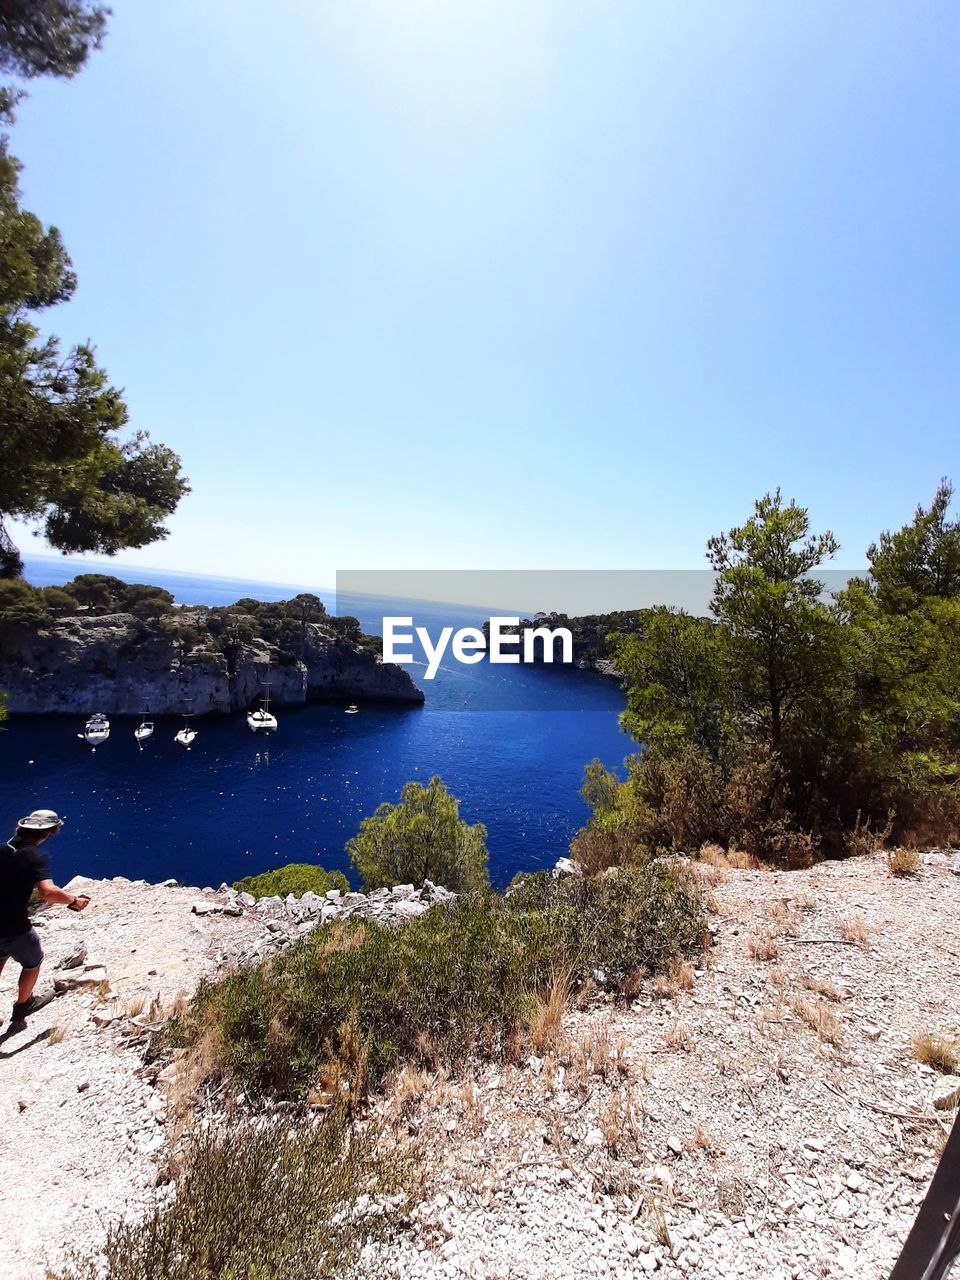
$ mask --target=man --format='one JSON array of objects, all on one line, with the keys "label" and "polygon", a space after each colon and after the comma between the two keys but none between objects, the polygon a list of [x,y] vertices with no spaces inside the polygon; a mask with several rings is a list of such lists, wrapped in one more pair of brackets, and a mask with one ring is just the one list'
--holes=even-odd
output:
[{"label": "man", "polygon": [[65,904],[79,911],[88,904],[89,899],[73,895],[58,887],[50,877],[50,859],[41,847],[47,839],[59,833],[64,821],[52,810],[37,810],[18,822],[15,833],[5,846],[0,846],[0,974],[9,957],[21,965],[17,1000],[14,1005],[9,1031],[18,1032],[26,1029],[26,1017],[48,1002],[33,995],[43,958],[43,953],[39,935],[30,922],[28,906],[35,887],[44,902]]}]

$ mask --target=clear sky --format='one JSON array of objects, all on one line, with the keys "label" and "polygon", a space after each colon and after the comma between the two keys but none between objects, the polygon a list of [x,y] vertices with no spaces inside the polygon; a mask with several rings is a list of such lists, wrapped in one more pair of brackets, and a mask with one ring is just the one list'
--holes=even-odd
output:
[{"label": "clear sky", "polygon": [[193,485],[164,542],[120,557],[126,563],[325,585],[338,568],[699,568],[706,537],[746,516],[753,498],[778,484],[842,540],[841,564],[858,564],[879,528],[900,525],[946,472],[960,484],[958,330],[960,311],[960,160],[958,141],[960,10],[952,0],[717,0],[716,4],[631,0],[220,0],[116,0],[106,45],[74,83],[35,83],[12,135],[29,207],[60,227],[81,279],[76,298],[44,321],[67,340],[92,338],[113,380],[126,388],[133,423],[179,451]]}]

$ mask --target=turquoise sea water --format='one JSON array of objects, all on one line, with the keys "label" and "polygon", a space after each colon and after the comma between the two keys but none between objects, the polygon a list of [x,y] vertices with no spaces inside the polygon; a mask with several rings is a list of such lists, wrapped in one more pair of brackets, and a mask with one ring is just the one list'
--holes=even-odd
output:
[{"label": "turquoise sea water", "polygon": [[[290,861],[317,861],[350,872],[343,845],[381,801],[395,801],[404,782],[438,773],[460,801],[463,818],[487,824],[492,880],[502,886],[518,871],[551,865],[588,814],[578,793],[584,764],[595,756],[616,766],[633,745],[617,726],[624,699],[616,683],[592,673],[556,668],[446,664],[435,682],[424,682],[422,665],[409,668],[428,696],[424,708],[366,706],[350,717],[336,704],[281,710],[279,732],[264,740],[249,733],[242,715],[197,720],[198,737],[190,753],[173,743],[179,720],[160,717],[153,737],[140,752],[132,735],[136,719],[113,716],[110,741],[94,753],[76,737],[83,717],[12,717],[0,735],[0,826],[38,806],[67,813],[68,823],[51,847],[57,875],[123,876],[213,885]],[[109,567],[108,573],[165,587],[182,603],[224,604],[243,596],[283,599],[298,587]],[[65,581],[86,568],[61,560],[34,558],[27,562],[27,577],[39,585]],[[417,609],[417,622],[477,622],[485,615],[426,606]],[[355,613],[367,630],[379,630],[380,605],[355,600],[339,611]],[[333,593],[317,591],[329,604]]]}]

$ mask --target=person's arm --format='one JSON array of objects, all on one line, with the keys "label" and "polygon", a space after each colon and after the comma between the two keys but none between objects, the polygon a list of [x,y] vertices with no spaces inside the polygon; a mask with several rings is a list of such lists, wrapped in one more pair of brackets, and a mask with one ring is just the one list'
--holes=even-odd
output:
[{"label": "person's arm", "polygon": [[60,888],[50,879],[39,881],[36,887],[41,898],[46,902],[54,904],[64,904],[70,906],[75,906],[77,910],[82,910],[89,902],[88,898],[71,894]]}]

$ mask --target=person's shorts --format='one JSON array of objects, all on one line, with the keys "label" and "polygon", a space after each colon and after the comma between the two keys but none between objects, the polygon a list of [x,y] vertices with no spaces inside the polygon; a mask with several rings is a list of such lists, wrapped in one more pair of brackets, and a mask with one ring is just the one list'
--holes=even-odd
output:
[{"label": "person's shorts", "polygon": [[12,936],[0,936],[0,958],[10,957],[24,968],[29,969],[39,967],[43,959],[43,951],[39,935],[33,927],[25,932]]}]

